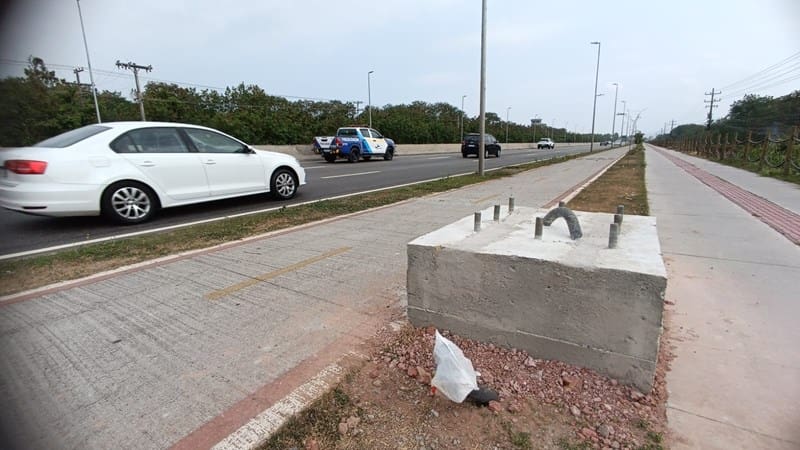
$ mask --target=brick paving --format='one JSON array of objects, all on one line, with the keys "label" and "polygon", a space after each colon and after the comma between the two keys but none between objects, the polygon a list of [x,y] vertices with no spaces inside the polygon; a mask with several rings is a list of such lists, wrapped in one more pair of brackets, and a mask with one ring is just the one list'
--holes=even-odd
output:
[{"label": "brick paving", "polygon": [[676,165],[719,193],[781,234],[795,244],[800,245],[800,216],[774,203],[707,172],[680,158],[676,157],[661,149],[654,149]]}]

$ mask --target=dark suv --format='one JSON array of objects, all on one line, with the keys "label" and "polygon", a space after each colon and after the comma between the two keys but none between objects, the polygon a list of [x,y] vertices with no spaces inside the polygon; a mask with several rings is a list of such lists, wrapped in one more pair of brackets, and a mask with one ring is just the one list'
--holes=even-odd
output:
[{"label": "dark suv", "polygon": [[[461,149],[462,156],[465,158],[469,155],[474,155],[478,156],[480,140],[480,133],[468,133],[462,142]],[[495,137],[489,134],[485,134],[484,147],[485,145],[485,156],[493,155],[496,157],[500,157],[501,146]]]}]

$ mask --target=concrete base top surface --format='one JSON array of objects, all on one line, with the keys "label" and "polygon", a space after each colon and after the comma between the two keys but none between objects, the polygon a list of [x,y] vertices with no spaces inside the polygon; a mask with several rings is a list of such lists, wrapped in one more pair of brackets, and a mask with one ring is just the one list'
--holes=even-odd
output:
[{"label": "concrete base top surface", "polygon": [[469,216],[411,241],[410,245],[442,247],[478,253],[514,256],[555,262],[574,267],[618,270],[658,276],[666,278],[666,271],[662,258],[655,217],[626,215],[619,236],[617,248],[608,249],[610,225],[613,221],[613,214],[573,211],[579,220],[583,234],[582,238],[572,241],[566,222],[562,219],[558,219],[545,229],[541,240],[534,239],[535,218],[545,216],[549,210],[519,206],[509,215],[507,207],[502,206],[499,221],[493,221],[493,207],[481,211],[481,228],[479,232],[474,232],[474,216]]}]

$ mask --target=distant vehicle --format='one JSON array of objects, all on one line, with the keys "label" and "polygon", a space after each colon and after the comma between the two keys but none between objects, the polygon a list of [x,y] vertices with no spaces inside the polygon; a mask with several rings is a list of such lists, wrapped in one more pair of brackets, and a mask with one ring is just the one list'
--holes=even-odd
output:
[{"label": "distant vehicle", "polygon": [[[462,157],[465,158],[473,154],[479,156],[480,133],[469,133],[465,135],[461,148]],[[485,134],[484,144],[485,156],[493,155],[498,158],[500,157],[501,147],[496,138],[490,134]]]},{"label": "distant vehicle", "polygon": [[554,149],[555,147],[555,143],[549,138],[541,138],[539,142],[537,144],[537,149],[544,149],[542,148]]},{"label": "distant vehicle", "polygon": [[143,122],[111,122],[82,127],[59,135],[25,148],[11,148],[0,151],[0,207],[29,214],[58,217],[103,215],[121,224],[140,223],[152,218],[159,209],[266,192],[283,201],[294,197],[299,186],[306,183],[305,171],[293,156],[255,149],[239,140],[211,128],[177,123]]},{"label": "distant vehicle", "polygon": [[339,128],[330,146],[322,149],[322,154],[326,161],[331,163],[335,162],[337,158],[346,159],[351,163],[358,162],[360,159],[369,160],[374,156],[381,156],[385,160],[392,160],[396,150],[396,146],[393,140],[384,137],[377,131],[367,127],[351,126]]},{"label": "distant vehicle", "polygon": [[600,141],[600,146],[606,146],[611,145],[611,141],[602,141],[601,143]]},{"label": "distant vehicle", "polygon": [[318,154],[321,154],[325,148],[329,148],[333,142],[336,136],[315,136],[312,144],[314,152]]}]

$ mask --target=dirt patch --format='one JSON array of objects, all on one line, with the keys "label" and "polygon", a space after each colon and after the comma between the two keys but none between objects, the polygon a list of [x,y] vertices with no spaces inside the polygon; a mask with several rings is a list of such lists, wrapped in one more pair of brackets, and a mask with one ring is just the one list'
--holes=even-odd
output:
[{"label": "dirt patch", "polygon": [[662,448],[665,418],[664,409],[664,369],[657,372],[655,390],[646,395],[590,370],[555,361],[537,359],[520,350],[502,348],[443,333],[461,348],[480,374],[478,385],[497,391],[501,397],[499,402],[483,407],[468,403],[457,404],[438,394],[431,394],[430,379],[435,369],[432,351],[434,342],[433,328],[421,329],[406,324],[397,332],[386,326],[371,343],[372,352],[364,366],[351,372],[340,385],[287,424],[264,445],[263,449],[307,448],[332,449],[567,449],[590,448],[655,449]]},{"label": "dirt patch", "polygon": [[625,205],[624,213],[634,215],[649,215],[649,208],[645,180],[645,167],[644,149],[641,145],[631,150],[619,161],[588,187],[579,193],[576,197],[569,201],[567,206],[571,209],[579,211],[596,212],[615,212],[617,205]]}]

